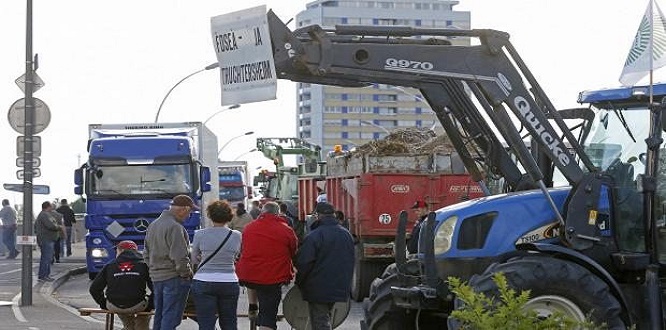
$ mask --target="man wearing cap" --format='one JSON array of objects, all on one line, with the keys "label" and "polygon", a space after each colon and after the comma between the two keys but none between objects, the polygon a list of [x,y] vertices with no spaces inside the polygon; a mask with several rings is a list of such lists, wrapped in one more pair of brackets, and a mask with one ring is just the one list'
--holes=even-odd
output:
[{"label": "man wearing cap", "polygon": [[181,323],[187,297],[190,289],[193,273],[190,265],[189,250],[189,237],[182,223],[189,218],[191,211],[198,208],[190,197],[186,195],[178,195],[173,198],[169,209],[162,212],[160,216],[148,226],[145,238],[144,257],[149,269],[154,288],[155,298],[155,315],[153,323],[153,329],[166,330],[173,330]]},{"label": "man wearing cap", "polygon": [[326,202],[321,202],[316,205],[315,213],[317,214],[316,225],[312,231],[305,237],[296,257],[296,284],[300,289],[303,298],[308,304],[310,322],[313,330],[332,330],[331,313],[335,302],[345,302],[349,300],[354,264],[354,241],[349,231],[342,227],[334,215],[335,210],[333,206]]},{"label": "man wearing cap", "polygon": [[426,218],[429,212],[427,204],[422,200],[418,200],[413,204],[412,208],[417,218],[415,223],[410,237],[407,243],[407,249],[410,254],[418,253],[418,242],[420,233],[421,225]]},{"label": "man wearing cap", "polygon": [[[137,244],[130,240],[120,241],[116,247],[116,258],[103,267],[91,284],[89,291],[95,301],[103,308],[118,314],[126,330],[149,330],[150,315],[136,315],[137,312],[150,311],[152,307],[153,286],[149,276],[148,267],[138,249]],[[152,291],[150,297],[146,297],[146,286]]]}]

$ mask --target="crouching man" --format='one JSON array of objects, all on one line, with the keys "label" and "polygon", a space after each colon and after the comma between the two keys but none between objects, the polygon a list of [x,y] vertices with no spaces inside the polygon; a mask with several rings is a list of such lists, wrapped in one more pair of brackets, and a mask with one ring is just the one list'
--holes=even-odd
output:
[{"label": "crouching man", "polygon": [[[138,315],[134,313],[152,310],[152,294],[153,286],[148,271],[148,267],[140,254],[136,243],[130,240],[120,241],[116,248],[116,259],[105,265],[93,281],[89,290],[93,298],[102,308],[118,314],[126,330],[149,330],[150,315]],[[146,287],[150,288],[151,296],[147,298]]]}]

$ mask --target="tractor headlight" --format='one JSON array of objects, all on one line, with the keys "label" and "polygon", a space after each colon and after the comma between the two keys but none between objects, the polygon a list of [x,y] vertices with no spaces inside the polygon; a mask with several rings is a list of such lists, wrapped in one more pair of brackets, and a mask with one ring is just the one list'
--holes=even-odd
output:
[{"label": "tractor headlight", "polygon": [[99,248],[95,248],[91,250],[91,257],[94,258],[106,258],[108,255],[106,249]]},{"label": "tractor headlight", "polygon": [[455,227],[458,220],[458,216],[451,216],[442,222],[440,226],[436,229],[434,240],[434,251],[435,255],[441,254],[446,252],[450,249]]}]

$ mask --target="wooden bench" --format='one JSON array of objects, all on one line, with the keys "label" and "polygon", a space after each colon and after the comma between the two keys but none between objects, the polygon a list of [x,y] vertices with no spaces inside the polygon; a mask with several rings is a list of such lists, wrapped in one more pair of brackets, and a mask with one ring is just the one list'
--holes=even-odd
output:
[{"label": "wooden bench", "polygon": [[[97,308],[79,308],[78,310],[81,316],[90,316],[93,314],[105,314],[105,330],[113,330],[114,328],[115,317],[115,313],[105,309]],[[189,317],[193,317],[197,316],[193,313],[184,312],[183,315],[183,319]],[[154,315],[153,311],[149,312],[140,312],[134,314],[138,315]]]},{"label": "wooden bench", "polygon": [[[94,308],[84,307],[77,309],[81,316],[90,316],[93,314],[105,314],[105,330],[114,330],[115,313],[108,310],[99,308]],[[183,315],[183,319],[196,317],[196,313],[185,312]],[[154,311],[149,312],[140,312],[134,314],[138,315],[154,315]],[[254,320],[252,319],[250,323],[250,329],[257,329]],[[237,314],[237,317],[248,317],[248,314]],[[282,320],[285,317],[282,315],[278,315],[278,321]]]}]

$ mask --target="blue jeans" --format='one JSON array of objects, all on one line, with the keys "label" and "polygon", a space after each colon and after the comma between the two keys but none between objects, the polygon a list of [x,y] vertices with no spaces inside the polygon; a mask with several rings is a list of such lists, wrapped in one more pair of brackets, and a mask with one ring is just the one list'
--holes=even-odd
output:
[{"label": "blue jeans", "polygon": [[55,241],[45,241],[47,242],[42,241],[39,245],[40,249],[40,258],[38,274],[38,279],[44,279],[50,275],[51,267],[51,262],[53,258],[54,251],[54,247]]},{"label": "blue jeans", "polygon": [[191,285],[191,280],[177,277],[161,281],[153,281],[154,293],[154,298],[155,312],[153,324],[153,330],[174,330],[182,322],[182,318],[187,298]]},{"label": "blue jeans", "polygon": [[67,254],[65,255],[70,256],[72,253],[72,245],[71,247],[72,239],[72,226],[65,226],[67,238],[66,236],[66,244]]},{"label": "blue jeans", "polygon": [[18,229],[14,226],[10,227],[8,226],[4,226],[2,234],[3,242],[6,247],[10,257],[14,257],[17,255],[16,242],[16,231]]},{"label": "blue jeans", "polygon": [[240,288],[238,282],[209,282],[194,280],[192,286],[192,292],[196,309],[197,320],[200,330],[215,330],[216,312],[219,316],[219,325],[221,330],[237,329],[237,305],[240,292]]},{"label": "blue jeans", "polygon": [[268,327],[272,329],[277,329],[277,316],[278,310],[282,297],[282,283],[265,285],[243,282],[243,285],[250,289],[254,289],[256,293],[259,307],[256,324],[258,326]]},{"label": "blue jeans", "polygon": [[322,303],[308,302],[309,315],[310,319],[311,329],[316,330],[332,330],[331,321],[331,312],[335,303],[332,302],[328,303]]}]

